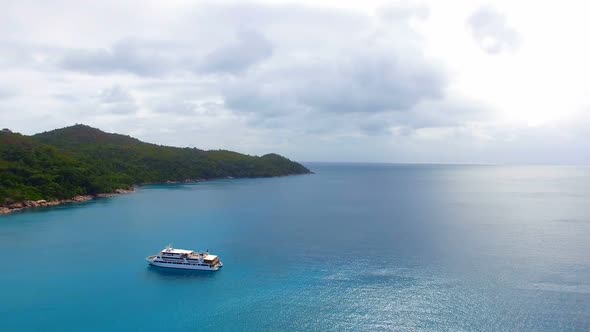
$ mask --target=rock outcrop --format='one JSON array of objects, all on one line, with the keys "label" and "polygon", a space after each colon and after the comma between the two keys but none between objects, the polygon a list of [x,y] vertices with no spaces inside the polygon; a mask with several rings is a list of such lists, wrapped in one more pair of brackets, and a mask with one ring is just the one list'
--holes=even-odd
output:
[{"label": "rock outcrop", "polygon": [[69,199],[55,200],[35,200],[30,200],[19,202],[12,203],[6,206],[0,206],[0,215],[6,214],[28,208],[45,207],[57,206],[68,203],[76,203],[85,202],[97,198],[102,198],[111,197],[134,192],[135,189],[128,190],[126,189],[117,189],[111,193],[103,193],[95,195],[81,195],[75,196]]}]

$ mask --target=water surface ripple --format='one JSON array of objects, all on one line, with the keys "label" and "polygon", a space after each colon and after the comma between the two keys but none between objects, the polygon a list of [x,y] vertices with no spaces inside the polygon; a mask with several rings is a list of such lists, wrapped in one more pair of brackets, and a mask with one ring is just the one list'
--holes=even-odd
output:
[{"label": "water surface ripple", "polygon": [[[188,185],[146,186],[134,194],[80,204],[28,211],[0,218],[0,249],[4,263],[0,265],[0,331],[81,331],[311,330],[320,331],[379,330],[464,331],[487,330],[590,331],[590,171],[587,167],[328,164],[308,164],[317,174],[269,179],[221,180]],[[221,256],[225,266],[217,273],[178,271],[148,267],[143,259],[169,243],[181,248],[208,249]]]}]

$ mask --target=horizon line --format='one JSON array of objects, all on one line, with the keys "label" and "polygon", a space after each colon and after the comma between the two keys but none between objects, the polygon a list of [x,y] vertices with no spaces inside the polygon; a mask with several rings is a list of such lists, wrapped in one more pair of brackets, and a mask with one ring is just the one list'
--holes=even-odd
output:
[{"label": "horizon line", "polygon": [[571,163],[567,164],[551,163],[508,163],[510,162],[502,163],[459,162],[397,162],[375,161],[296,161],[303,164],[371,164],[394,165],[437,165],[460,166],[553,166],[590,167],[590,164],[577,164]]}]

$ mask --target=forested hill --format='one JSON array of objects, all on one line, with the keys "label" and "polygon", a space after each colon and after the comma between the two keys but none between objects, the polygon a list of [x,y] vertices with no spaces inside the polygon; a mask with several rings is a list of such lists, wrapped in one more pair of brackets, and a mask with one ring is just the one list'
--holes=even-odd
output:
[{"label": "forested hill", "polygon": [[92,195],[111,192],[119,188],[128,188],[136,184],[157,183],[172,181],[193,181],[201,179],[232,177],[267,177],[311,173],[304,166],[276,154],[268,154],[260,157],[246,155],[230,151],[220,150],[205,151],[194,148],[178,148],[145,143],[129,136],[107,133],[95,128],[83,125],[77,125],[29,136],[27,136],[5,130],[0,132],[0,206],[23,200],[60,199],[73,197],[79,195]]}]

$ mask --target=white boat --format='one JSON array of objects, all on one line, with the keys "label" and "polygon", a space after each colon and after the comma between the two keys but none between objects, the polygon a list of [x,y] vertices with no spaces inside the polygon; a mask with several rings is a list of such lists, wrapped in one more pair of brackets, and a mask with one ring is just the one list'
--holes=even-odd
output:
[{"label": "white boat", "polygon": [[146,259],[150,265],[161,267],[180,269],[217,271],[223,265],[218,256],[210,254],[208,251],[204,252],[198,252],[190,250],[181,249],[177,249],[169,245],[157,255],[148,256]]}]

